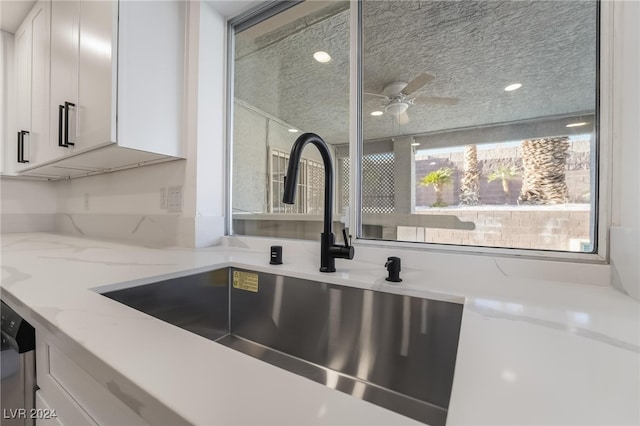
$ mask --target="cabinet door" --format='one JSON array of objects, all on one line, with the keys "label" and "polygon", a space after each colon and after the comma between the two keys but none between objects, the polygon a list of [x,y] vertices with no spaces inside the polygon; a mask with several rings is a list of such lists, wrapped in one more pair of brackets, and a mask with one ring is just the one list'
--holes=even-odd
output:
[{"label": "cabinet door", "polygon": [[182,156],[181,138],[182,140],[185,72],[187,21],[187,7],[189,2],[181,1],[124,1],[120,2],[118,36],[118,146],[176,157]]},{"label": "cabinet door", "polygon": [[[44,161],[50,158],[49,130],[49,2],[41,1],[35,5],[16,33],[17,119],[16,139],[15,148],[10,151],[17,164],[15,169],[18,171]],[[22,158],[28,163],[17,163],[17,148],[20,143],[23,150]],[[19,142],[18,131],[25,132],[21,138],[23,142]]]},{"label": "cabinet door", "polygon": [[[59,349],[60,345],[51,334],[36,327],[36,359],[37,381],[40,393],[48,403],[51,408],[55,408],[58,421],[66,425],[121,425],[134,426],[147,424],[135,410],[136,406],[130,407],[126,405],[126,401],[135,401],[122,392],[118,393],[112,391],[96,380],[73,359]],[[113,384],[119,389],[115,382],[108,382]]]},{"label": "cabinet door", "polygon": [[49,90],[50,86],[49,75],[50,28],[49,13],[50,2],[40,1],[37,6],[31,20],[32,35],[31,94],[31,128],[28,136],[30,152],[29,164],[40,163],[49,159],[52,155],[49,134]]},{"label": "cabinet door", "polygon": [[[50,109],[51,129],[51,140],[55,148],[55,157],[63,156],[73,150],[73,146],[66,147],[59,147],[59,142],[63,138],[64,118],[60,113],[60,106],[65,106],[65,102],[78,105],[78,71],[79,13],[80,3],[76,1],[52,1],[51,6],[51,95]],[[75,143],[76,139],[76,121],[77,109],[69,105],[68,126],[70,142]]]},{"label": "cabinet door", "polygon": [[36,414],[41,414],[35,416],[35,422],[36,426],[65,426],[57,419],[57,413],[56,409],[53,409],[49,403],[41,390],[37,390],[35,399],[36,405],[35,404]]},{"label": "cabinet door", "polygon": [[[9,141],[9,149],[6,153],[11,156],[12,161],[15,165],[13,169],[17,171],[27,167],[29,163],[23,164],[18,163],[18,149],[17,147],[20,143],[17,133],[21,131],[29,131],[31,127],[31,113],[30,115],[31,104],[31,27],[29,19],[26,19],[18,29],[15,35],[16,75],[16,81],[17,113],[16,117],[17,125],[13,141]],[[29,138],[26,136],[24,145],[25,153],[24,157],[28,160],[30,156],[29,147]]]},{"label": "cabinet door", "polygon": [[115,110],[112,117],[112,108],[116,104],[111,100],[115,98],[115,71],[112,60],[116,47],[112,41],[115,30],[115,26],[117,14],[117,2],[107,1],[81,2],[80,9],[79,67],[78,78],[78,129],[76,150],[94,147],[115,141],[115,130],[112,138],[112,121],[115,125]]}]

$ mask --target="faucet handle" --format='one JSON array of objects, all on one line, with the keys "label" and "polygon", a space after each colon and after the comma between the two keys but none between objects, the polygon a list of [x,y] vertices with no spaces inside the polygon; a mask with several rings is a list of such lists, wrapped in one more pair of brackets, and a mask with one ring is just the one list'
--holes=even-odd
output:
[{"label": "faucet handle", "polygon": [[345,248],[346,247],[350,247],[351,245],[351,235],[347,236],[349,237],[347,238],[346,228],[343,228],[342,231],[344,243]]},{"label": "faucet handle", "polygon": [[[329,254],[335,258],[353,259],[355,250],[353,246],[350,243],[350,239],[347,238],[347,234],[344,228],[342,232],[344,240],[344,246],[336,245],[332,245],[329,249]],[[333,242],[333,234],[331,234],[331,239]]]}]

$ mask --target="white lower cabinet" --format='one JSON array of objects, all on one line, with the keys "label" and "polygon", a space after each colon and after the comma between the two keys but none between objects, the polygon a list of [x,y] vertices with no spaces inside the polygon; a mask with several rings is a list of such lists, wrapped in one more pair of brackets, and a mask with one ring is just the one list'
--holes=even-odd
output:
[{"label": "white lower cabinet", "polygon": [[41,390],[37,390],[35,398],[35,411],[33,412],[31,417],[35,419],[36,426],[63,426],[63,425],[58,418],[58,415],[55,409],[51,408],[51,406],[44,396]]},{"label": "white lower cabinet", "polygon": [[[36,421],[36,425],[61,425],[68,426],[81,425],[85,426],[96,425],[126,425],[131,426],[148,424],[125,403],[113,394],[119,392],[119,386],[113,381],[109,390],[100,383],[87,371],[74,362],[71,358],[60,349],[53,336],[36,328],[36,355],[37,383],[39,387],[36,396],[36,416],[44,417]],[[47,411],[37,412],[38,404],[49,410],[49,414],[55,412],[55,416],[47,415]],[[120,396],[126,400],[131,397],[122,392]]]}]

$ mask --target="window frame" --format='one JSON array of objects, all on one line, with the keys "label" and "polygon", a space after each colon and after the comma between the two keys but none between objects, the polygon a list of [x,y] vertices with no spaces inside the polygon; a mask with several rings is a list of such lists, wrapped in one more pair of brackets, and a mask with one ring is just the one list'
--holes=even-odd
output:
[{"label": "window frame", "polygon": [[[594,189],[595,199],[591,213],[591,220],[594,225],[593,241],[597,249],[591,253],[477,246],[452,245],[433,243],[367,239],[362,238],[362,209],[361,190],[362,184],[361,161],[363,153],[362,107],[363,51],[363,13],[362,0],[351,0],[350,23],[350,85],[349,96],[350,110],[349,151],[350,167],[349,198],[351,205],[347,214],[355,246],[402,249],[423,252],[472,254],[538,260],[552,260],[581,263],[607,263],[609,255],[608,230],[611,224],[611,199],[613,122],[612,118],[613,74],[613,2],[599,0],[596,21],[597,40],[596,44],[596,88],[595,129],[596,147],[593,157],[595,176]],[[283,2],[269,1],[255,9],[228,22],[227,81],[227,143],[226,168],[227,172],[226,201],[226,235],[233,235],[232,220],[232,178],[234,51],[234,39],[236,28],[249,20],[256,22],[270,17],[301,1]]]}]

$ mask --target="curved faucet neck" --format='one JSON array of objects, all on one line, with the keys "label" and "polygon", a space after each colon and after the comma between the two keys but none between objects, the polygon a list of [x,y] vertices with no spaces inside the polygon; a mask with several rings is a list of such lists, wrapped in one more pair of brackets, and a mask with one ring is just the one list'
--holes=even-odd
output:
[{"label": "curved faucet neck", "polygon": [[290,204],[294,203],[298,177],[299,163],[302,157],[302,151],[309,142],[317,147],[322,157],[324,168],[324,233],[328,234],[332,234],[333,194],[333,168],[331,155],[327,144],[321,137],[313,133],[305,133],[296,139],[291,149],[284,187],[283,202]]}]

